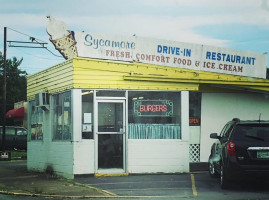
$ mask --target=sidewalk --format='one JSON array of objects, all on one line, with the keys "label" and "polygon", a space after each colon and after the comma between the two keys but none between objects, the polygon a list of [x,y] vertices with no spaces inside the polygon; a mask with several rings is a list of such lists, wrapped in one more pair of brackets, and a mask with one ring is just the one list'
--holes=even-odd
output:
[{"label": "sidewalk", "polygon": [[80,184],[75,182],[71,180],[49,176],[41,173],[27,172],[26,165],[26,160],[19,160],[15,161],[0,161],[0,194],[19,195],[28,196],[51,197],[66,198],[64,197],[73,198],[80,198],[101,197],[110,196],[114,195],[102,190],[98,189],[85,184]]}]

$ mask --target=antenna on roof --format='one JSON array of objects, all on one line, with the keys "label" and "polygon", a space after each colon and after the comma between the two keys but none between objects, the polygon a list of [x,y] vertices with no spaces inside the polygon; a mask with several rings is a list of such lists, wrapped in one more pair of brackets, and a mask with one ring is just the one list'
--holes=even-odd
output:
[{"label": "antenna on roof", "polygon": [[261,122],[261,112],[259,115],[259,122]]}]

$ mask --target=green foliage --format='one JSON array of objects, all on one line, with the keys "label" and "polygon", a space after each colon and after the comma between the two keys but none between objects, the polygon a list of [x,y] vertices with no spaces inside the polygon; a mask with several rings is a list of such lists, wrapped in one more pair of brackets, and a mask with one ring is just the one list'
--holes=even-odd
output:
[{"label": "green foliage", "polygon": [[[11,58],[13,59],[6,59],[6,102],[7,106],[6,107],[6,111],[13,109],[15,103],[17,102],[26,100],[26,93],[27,89],[26,78],[27,74],[26,71],[23,71],[18,68],[22,62],[23,61],[22,57],[19,61],[16,57]],[[3,83],[4,79],[3,74],[4,70],[3,69],[4,58],[2,52],[0,52],[0,87],[1,85],[0,92],[0,115],[1,113],[0,120],[0,125],[2,125],[3,117]]]}]

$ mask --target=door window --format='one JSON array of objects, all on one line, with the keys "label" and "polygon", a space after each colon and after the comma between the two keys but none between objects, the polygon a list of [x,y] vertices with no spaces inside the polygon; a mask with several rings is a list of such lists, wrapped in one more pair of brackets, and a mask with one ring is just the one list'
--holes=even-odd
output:
[{"label": "door window", "polygon": [[121,103],[101,102],[99,102],[98,105],[98,132],[123,132],[123,104]]},{"label": "door window", "polygon": [[101,101],[97,103],[98,109],[98,120],[97,127],[98,133],[97,131],[98,139],[98,169],[106,169],[111,168],[124,169],[124,140],[125,136],[124,131],[125,131],[124,126],[125,121],[124,108],[124,101],[114,101]]}]

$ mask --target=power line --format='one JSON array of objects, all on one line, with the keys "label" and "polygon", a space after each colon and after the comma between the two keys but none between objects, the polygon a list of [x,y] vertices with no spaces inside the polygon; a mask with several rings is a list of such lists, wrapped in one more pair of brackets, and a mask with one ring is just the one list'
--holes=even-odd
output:
[{"label": "power line", "polygon": [[[8,27],[7,28],[13,31],[23,35],[29,37],[29,38],[32,42],[34,44],[38,44],[42,47],[39,48],[43,48],[45,49],[53,55],[57,57],[61,57],[61,58],[63,57],[55,54],[50,50],[46,47],[45,48],[44,44],[48,44],[46,42],[29,35],[13,29]],[[24,46],[13,46],[16,47],[26,47]],[[26,48],[37,48],[35,47],[29,47],[29,46]],[[17,42],[19,41],[14,41]],[[33,42],[35,41],[36,43]],[[10,42],[12,42],[11,40]],[[11,45],[10,47],[12,47]]]},{"label": "power line", "polygon": [[[16,48],[16,47],[14,48],[24,53],[25,54],[38,58],[48,60],[49,60],[62,60],[57,58],[57,59],[56,58],[54,59],[43,57],[37,56],[35,55],[22,50],[21,48]],[[61,56],[58,57],[62,57],[60,58],[65,59]]]},{"label": "power line", "polygon": [[[28,37],[31,38],[33,37],[29,35],[21,32],[8,27],[7,28],[13,31]],[[46,43],[46,42],[39,39],[38,40],[45,43]]]}]

